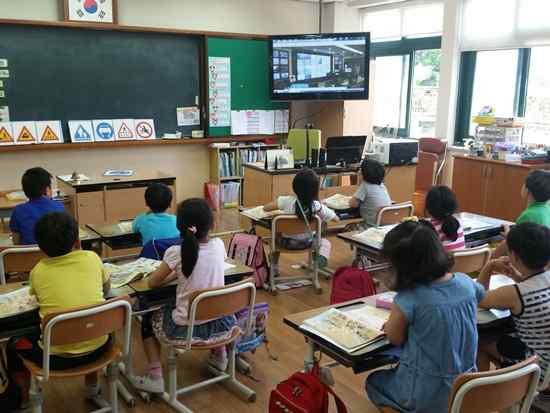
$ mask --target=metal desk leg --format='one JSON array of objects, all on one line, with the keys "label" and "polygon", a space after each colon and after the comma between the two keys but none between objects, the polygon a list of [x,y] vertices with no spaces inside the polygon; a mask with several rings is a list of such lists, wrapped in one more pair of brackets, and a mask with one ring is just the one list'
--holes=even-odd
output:
[{"label": "metal desk leg", "polygon": [[316,345],[310,340],[306,339],[307,346],[306,353],[304,360],[304,367],[305,371],[310,371],[313,366],[315,362],[315,357]]}]

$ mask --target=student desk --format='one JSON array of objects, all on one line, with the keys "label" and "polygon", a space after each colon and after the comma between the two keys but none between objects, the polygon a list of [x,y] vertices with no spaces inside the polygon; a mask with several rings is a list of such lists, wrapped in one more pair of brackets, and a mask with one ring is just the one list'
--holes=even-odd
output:
[{"label": "student desk", "polygon": [[3,228],[6,229],[5,224],[5,219],[10,218],[12,212],[15,207],[20,204],[26,202],[25,200],[18,200],[12,201],[8,199],[5,195],[14,191],[0,191],[0,222]]},{"label": "student desk", "polygon": [[132,225],[133,221],[124,221],[113,224],[106,225],[88,224],[87,227],[100,238],[105,247],[103,250],[103,255],[107,258],[140,253],[142,242],[140,234],[133,232]]},{"label": "student desk", "polygon": [[[352,369],[355,374],[357,374],[386,365],[395,363],[398,358],[387,351],[395,348],[386,340],[372,345],[351,354],[347,352],[312,332],[301,327],[305,320],[318,315],[330,308],[348,309],[357,308],[363,306],[375,306],[376,296],[371,296],[343,303],[319,308],[285,316],[283,322],[305,337],[308,344],[304,361],[306,369],[313,365],[315,352],[320,351],[333,359],[339,364]],[[497,328],[506,322],[509,317],[508,313],[493,313],[483,310],[478,310],[478,330],[484,330],[488,328]]]},{"label": "student desk", "polygon": [[[259,205],[264,205],[275,200],[279,195],[293,195],[292,182],[299,169],[292,169],[266,170],[262,167],[255,164],[244,164],[244,181],[243,206],[248,207]],[[321,185],[319,196],[322,200],[338,192],[344,195],[353,195],[357,188],[355,176],[359,167],[341,167],[329,166],[322,168],[313,168],[320,177]],[[412,195],[414,191],[416,171],[416,165],[386,167],[386,175],[385,184],[393,201],[398,203],[412,200]],[[323,188],[327,177],[331,177],[334,186]]]},{"label": "student desk", "polygon": [[[11,315],[7,317],[0,317],[0,339],[21,335],[34,331],[41,324],[37,309]],[[134,297],[139,295],[146,296],[151,296],[151,298],[157,298],[158,296],[171,297],[175,296],[175,283],[155,289],[151,289],[146,286],[146,279],[110,290],[105,298],[113,298],[127,295]],[[245,266],[234,260],[228,259],[226,262],[235,266],[226,270],[225,275],[226,284],[237,282],[254,273],[252,268]],[[18,289],[28,285],[28,282],[17,282],[15,283],[8,283],[4,285],[0,285],[0,294],[4,294]]]},{"label": "student desk", "polygon": [[[467,248],[476,247],[502,238],[500,234],[503,230],[503,226],[513,224],[510,222],[475,214],[462,212],[455,215],[462,224],[464,229]],[[338,234],[337,237],[354,247],[355,247],[371,260],[374,264],[365,269],[372,272],[383,270],[389,268],[389,264],[383,258],[380,249],[365,243],[355,236],[362,231],[352,231]]]},{"label": "student desk", "polygon": [[147,210],[144,198],[145,189],[152,183],[164,183],[171,188],[173,195],[172,204],[168,211],[174,213],[176,203],[176,176],[160,173],[153,174],[143,174],[137,173],[128,177],[106,177],[102,175],[92,176],[87,181],[74,181],[58,177],[58,188],[69,197],[70,210],[80,224],[106,225],[110,223],[132,219],[137,215]]}]

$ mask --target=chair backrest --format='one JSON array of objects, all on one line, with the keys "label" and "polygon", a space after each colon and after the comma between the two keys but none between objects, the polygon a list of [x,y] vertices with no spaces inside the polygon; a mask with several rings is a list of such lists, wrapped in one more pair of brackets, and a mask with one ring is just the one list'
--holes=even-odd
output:
[{"label": "chair backrest", "polygon": [[383,226],[397,224],[401,222],[405,218],[413,216],[414,212],[414,205],[410,202],[405,202],[381,208],[378,213],[377,218],[376,226]]},{"label": "chair backrest", "polygon": [[511,407],[520,406],[518,412],[527,413],[531,405],[540,375],[540,369],[537,363],[537,358],[534,356],[522,362],[507,368],[476,373],[468,373],[457,376],[451,393],[449,413],[486,413],[505,410]]},{"label": "chair backrest", "polygon": [[273,218],[271,225],[271,244],[272,248],[276,248],[278,234],[293,235],[308,233],[311,231],[315,232],[315,237],[317,246],[320,246],[323,224],[321,218],[316,215],[313,218],[309,223],[309,229],[304,219],[299,218],[295,215],[278,215]]},{"label": "chair backrest", "polygon": [[45,315],[42,321],[43,341],[43,367],[44,379],[47,380],[49,373],[49,357],[52,346],[73,344],[94,339],[114,332],[123,329],[124,354],[127,354],[129,349],[130,333],[132,311],[128,296],[109,300],[95,305],[80,307],[60,312],[53,312]]},{"label": "chair backrest", "polygon": [[446,159],[447,141],[436,138],[419,138],[419,159],[417,167],[415,190],[420,191],[429,191],[431,186],[439,184]]},{"label": "chair backrest", "polygon": [[20,247],[16,247],[5,249],[0,252],[0,284],[6,284],[6,274],[10,272],[30,272],[39,261],[47,256],[40,250],[39,246],[24,246]]},{"label": "chair backrest", "polygon": [[191,347],[193,328],[196,321],[201,321],[220,318],[224,316],[232,315],[245,308],[248,309],[249,318],[246,327],[247,331],[251,329],[253,310],[255,304],[256,290],[255,283],[251,277],[240,282],[231,284],[220,288],[204,289],[192,291],[189,295],[189,325],[187,339],[187,347]]},{"label": "chair backrest", "polygon": [[458,250],[453,252],[454,260],[454,265],[452,269],[453,272],[460,272],[468,274],[481,270],[487,263],[490,259],[491,255],[491,251],[488,245],[484,245],[479,247],[468,249]]},{"label": "chair backrest", "polygon": [[418,161],[416,169],[415,182],[415,191],[419,191],[428,192],[435,184],[438,167],[439,157],[435,154],[420,151],[418,155]]}]

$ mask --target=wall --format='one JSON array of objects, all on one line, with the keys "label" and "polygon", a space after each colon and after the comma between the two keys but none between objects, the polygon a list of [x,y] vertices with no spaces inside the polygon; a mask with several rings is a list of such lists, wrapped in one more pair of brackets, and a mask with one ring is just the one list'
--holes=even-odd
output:
[{"label": "wall", "polygon": [[[317,5],[312,3],[284,0],[119,0],[119,24],[188,29],[266,34],[316,32],[318,22]],[[55,175],[70,173],[74,170],[91,175],[101,173],[108,168],[129,168],[145,172],[157,170],[176,175],[178,179],[178,198],[202,195],[203,183],[209,180],[209,165],[208,148],[201,145],[185,145],[139,148],[128,148],[113,150],[92,149],[85,152],[78,150],[16,152],[0,154],[1,173],[0,178],[0,190],[19,188],[20,176],[27,167],[39,165],[45,167]],[[0,0],[0,18],[48,20],[55,21],[61,18],[61,0]]]}]

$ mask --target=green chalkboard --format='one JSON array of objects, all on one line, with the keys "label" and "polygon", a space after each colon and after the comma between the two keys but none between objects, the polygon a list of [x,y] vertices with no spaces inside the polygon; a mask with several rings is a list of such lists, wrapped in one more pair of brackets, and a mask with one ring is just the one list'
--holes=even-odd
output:
[{"label": "green chalkboard", "polygon": [[[283,102],[271,102],[269,93],[268,40],[233,39],[226,38],[208,37],[207,42],[208,57],[231,57],[231,110],[238,110],[253,109],[262,110],[287,109],[289,104]],[[230,135],[230,127],[209,127],[209,136],[223,136]]]},{"label": "green chalkboard", "polygon": [[[15,24],[0,24],[0,58],[9,59],[10,79],[3,79],[6,90],[5,104],[9,105],[11,120],[62,120],[65,138],[68,139],[67,120],[134,118],[155,118],[157,136],[177,130],[176,107],[195,105],[196,98],[201,96],[200,87],[202,36],[162,33],[19,25]],[[182,132],[190,134],[190,127]]]}]

